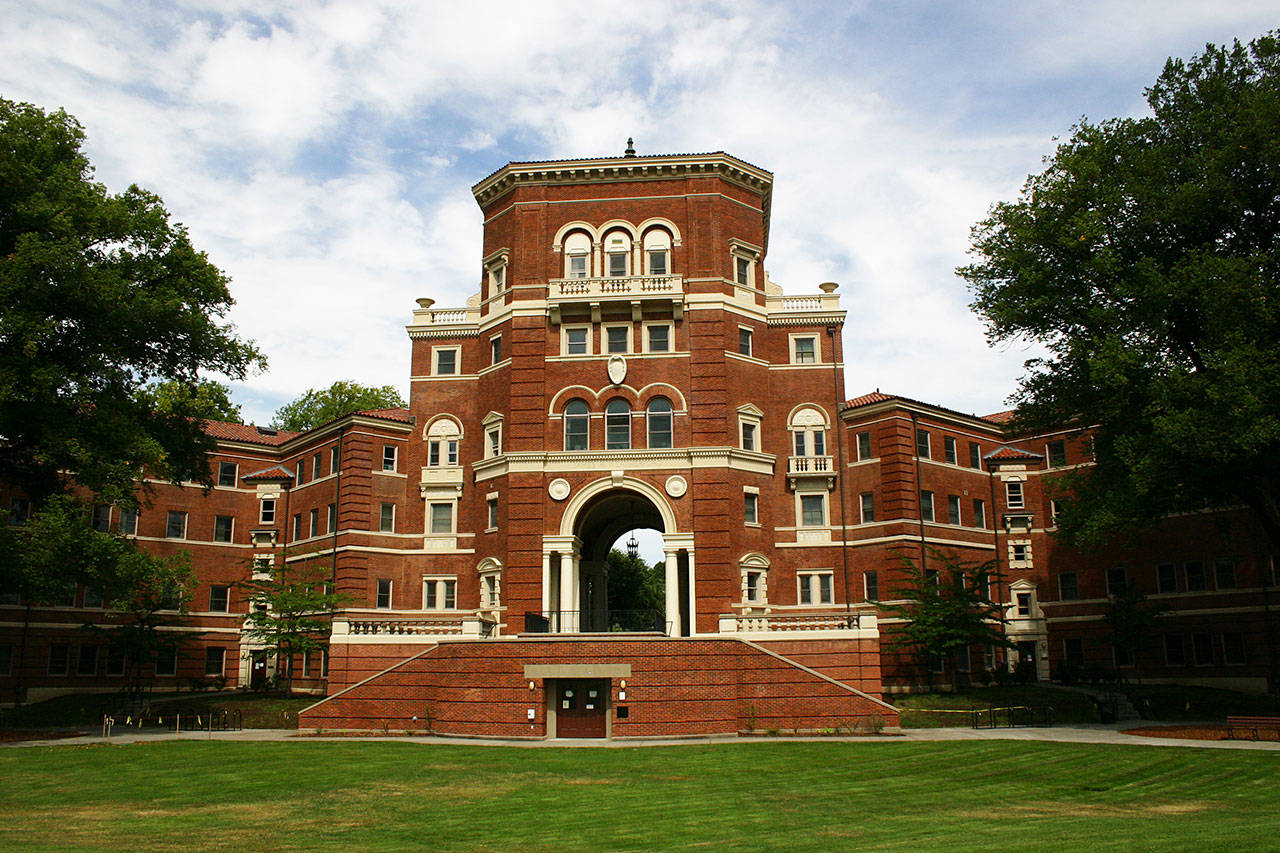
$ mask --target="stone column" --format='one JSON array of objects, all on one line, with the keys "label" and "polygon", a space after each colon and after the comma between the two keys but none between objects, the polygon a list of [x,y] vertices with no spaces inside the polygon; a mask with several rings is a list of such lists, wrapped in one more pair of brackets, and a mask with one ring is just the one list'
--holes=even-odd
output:
[{"label": "stone column", "polygon": [[578,611],[580,609],[577,578],[578,559],[576,554],[561,552],[560,581],[560,600],[557,607],[561,612],[561,631],[577,631],[579,627]]},{"label": "stone column", "polygon": [[666,549],[665,554],[665,613],[668,636],[679,636],[681,632],[681,623],[679,601],[679,586],[677,552],[673,549]]}]

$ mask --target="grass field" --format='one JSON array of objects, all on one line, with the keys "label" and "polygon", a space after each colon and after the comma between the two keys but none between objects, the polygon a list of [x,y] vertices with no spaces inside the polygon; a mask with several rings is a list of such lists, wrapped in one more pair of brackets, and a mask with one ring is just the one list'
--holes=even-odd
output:
[{"label": "grass field", "polygon": [[1207,850],[1274,849],[1280,834],[1280,812],[1274,805],[1280,753],[995,741],[952,743],[752,743],[649,748],[579,749],[448,746],[413,742],[167,742],[131,745],[0,749],[0,850],[355,849],[506,850],[518,851],[707,849],[714,850],[986,849]]},{"label": "grass field", "polygon": [[1030,686],[988,687],[966,689],[956,694],[942,693],[922,693],[893,697],[893,703],[901,709],[901,723],[904,728],[967,727],[971,724],[970,715],[952,711],[979,708],[1002,708],[1010,706],[1050,706],[1053,711],[1052,717],[1055,724],[1084,723],[1098,723],[1099,716],[1096,706],[1088,696],[1078,692],[1047,686]]}]

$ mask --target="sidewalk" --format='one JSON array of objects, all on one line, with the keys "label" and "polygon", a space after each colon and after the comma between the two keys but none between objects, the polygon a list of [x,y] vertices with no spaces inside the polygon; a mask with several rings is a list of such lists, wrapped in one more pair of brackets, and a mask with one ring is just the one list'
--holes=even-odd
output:
[{"label": "sidewalk", "polygon": [[741,737],[725,736],[676,739],[616,740],[574,739],[533,741],[432,736],[414,737],[299,737],[295,731],[280,729],[251,729],[227,732],[174,732],[153,730],[118,730],[107,740],[98,735],[0,744],[0,749],[39,746],[77,746],[106,743],[121,745],[177,740],[232,741],[362,742],[385,741],[425,745],[501,746],[529,748],[606,748],[772,742],[822,742],[883,743],[1007,740],[1076,743],[1280,751],[1280,742],[1236,740],[1213,741],[1147,737],[1123,734],[1122,729],[1137,727],[1140,723],[1127,721],[1122,723],[1031,728],[981,729],[958,728],[906,729],[899,735],[856,737]]}]

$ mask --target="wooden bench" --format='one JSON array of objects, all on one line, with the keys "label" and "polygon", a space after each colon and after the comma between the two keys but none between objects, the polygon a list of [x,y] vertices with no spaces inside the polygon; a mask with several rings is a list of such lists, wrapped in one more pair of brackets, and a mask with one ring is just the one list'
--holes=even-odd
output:
[{"label": "wooden bench", "polygon": [[1238,729],[1250,732],[1253,740],[1260,740],[1260,731],[1274,731],[1280,739],[1280,717],[1254,716],[1227,716],[1228,739],[1236,739],[1235,731]]}]

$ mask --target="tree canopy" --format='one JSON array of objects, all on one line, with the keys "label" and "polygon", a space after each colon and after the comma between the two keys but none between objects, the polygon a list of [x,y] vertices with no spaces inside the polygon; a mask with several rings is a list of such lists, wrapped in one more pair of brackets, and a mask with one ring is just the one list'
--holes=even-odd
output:
[{"label": "tree canopy", "polygon": [[1280,46],[1273,32],[1246,45],[1213,46],[1187,61],[1172,58],[1146,94],[1151,115],[1079,124],[1013,202],[997,204],[972,233],[973,263],[961,268],[992,342],[1033,341],[1047,348],[1047,356],[1029,361],[1017,395],[1017,424],[1030,430],[1071,423],[1092,428],[1096,466],[1070,483],[1078,495],[1059,520],[1065,535],[1083,543],[1099,542],[1126,523],[1188,509],[1244,504],[1251,507],[1273,544],[1280,546],[1280,132]]},{"label": "tree canopy", "polygon": [[308,430],[355,411],[407,406],[398,390],[392,385],[376,387],[363,385],[353,382],[340,380],[323,390],[309,389],[301,396],[277,410],[271,424],[275,428],[296,431]]},{"label": "tree canopy", "polygon": [[240,406],[231,401],[229,388],[224,384],[208,380],[189,382],[177,380],[163,380],[148,387],[143,393],[150,400],[157,411],[168,414],[179,412],[187,416],[213,421],[243,423]]},{"label": "tree canopy", "polygon": [[135,186],[115,195],[93,180],[93,169],[81,149],[85,134],[76,120],[62,111],[47,113],[34,106],[0,99],[0,478],[21,488],[36,504],[77,484],[109,501],[132,503],[140,470],[160,477],[208,482],[211,474],[204,454],[212,446],[185,400],[164,411],[157,409],[142,389],[156,379],[195,384],[203,371],[238,379],[264,362],[257,350],[221,321],[232,304],[226,277],[190,241],[185,227],[173,221],[157,196]]}]

